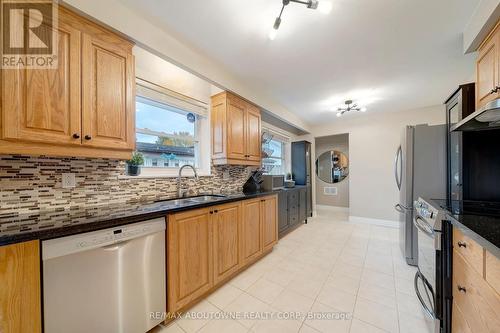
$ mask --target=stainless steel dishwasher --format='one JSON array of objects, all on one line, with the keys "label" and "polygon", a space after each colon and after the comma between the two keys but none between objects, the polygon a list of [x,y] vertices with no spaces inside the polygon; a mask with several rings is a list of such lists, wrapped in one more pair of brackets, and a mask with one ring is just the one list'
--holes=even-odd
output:
[{"label": "stainless steel dishwasher", "polygon": [[142,333],[146,332],[161,322],[161,318],[153,314],[166,312],[165,218],[158,219],[92,232],[44,241],[42,243],[43,276],[44,333]]}]

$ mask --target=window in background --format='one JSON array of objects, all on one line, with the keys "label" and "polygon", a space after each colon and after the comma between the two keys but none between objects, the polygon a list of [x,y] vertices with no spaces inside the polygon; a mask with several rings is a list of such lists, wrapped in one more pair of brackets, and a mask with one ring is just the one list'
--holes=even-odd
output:
[{"label": "window in background", "polygon": [[188,116],[189,112],[184,110],[141,97],[136,97],[136,150],[140,152],[144,155],[144,168],[178,168],[187,164],[198,167],[199,163],[197,154],[198,134],[198,125],[199,117],[191,113],[188,121]]},{"label": "window in background", "polygon": [[[265,132],[263,136],[263,152],[262,167],[267,174],[279,175],[280,174],[286,174],[287,169],[286,164],[286,148],[287,142],[274,137],[270,133]],[[266,141],[266,137],[271,138]]]}]

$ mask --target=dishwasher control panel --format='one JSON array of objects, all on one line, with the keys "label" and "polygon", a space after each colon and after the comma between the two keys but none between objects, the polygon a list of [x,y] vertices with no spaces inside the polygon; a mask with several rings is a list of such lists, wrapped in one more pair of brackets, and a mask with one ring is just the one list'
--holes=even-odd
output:
[{"label": "dishwasher control panel", "polygon": [[166,230],[165,218],[156,219],[117,227],[80,234],[44,241],[42,241],[42,259],[44,260],[70,254],[81,251],[88,250],[124,242],[131,239],[145,236],[154,233]]}]

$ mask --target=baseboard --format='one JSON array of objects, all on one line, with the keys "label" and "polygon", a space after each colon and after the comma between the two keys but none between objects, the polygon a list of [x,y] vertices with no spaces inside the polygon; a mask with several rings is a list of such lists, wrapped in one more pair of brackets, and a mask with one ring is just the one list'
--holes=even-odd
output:
[{"label": "baseboard", "polygon": [[381,219],[370,218],[364,217],[354,216],[350,215],[349,217],[349,221],[352,222],[358,223],[362,223],[380,226],[394,228],[399,228],[399,222],[397,221]]},{"label": "baseboard", "polygon": [[316,204],[315,211],[316,213],[318,209],[330,211],[341,212],[349,212],[349,207],[345,207],[335,206],[324,205]]}]

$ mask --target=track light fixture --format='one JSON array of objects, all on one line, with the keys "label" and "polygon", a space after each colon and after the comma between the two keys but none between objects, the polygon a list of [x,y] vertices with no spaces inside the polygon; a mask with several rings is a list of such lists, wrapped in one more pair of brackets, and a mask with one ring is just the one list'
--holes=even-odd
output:
[{"label": "track light fixture", "polygon": [[332,7],[331,1],[323,0],[310,0],[306,1],[296,0],[282,0],[282,7],[278,17],[276,17],[273,27],[269,33],[269,40],[273,40],[276,38],[278,30],[280,26],[281,22],[281,17],[283,13],[285,7],[291,2],[307,5],[306,6],[311,9],[316,9],[325,14],[327,14],[331,11]]},{"label": "track light fixture", "polygon": [[342,108],[340,106],[337,110],[337,117],[340,117],[347,112],[353,111],[366,112],[366,108],[364,107],[358,107],[358,105],[357,104],[353,104],[353,101],[351,100],[346,100],[345,103],[346,107]]}]

